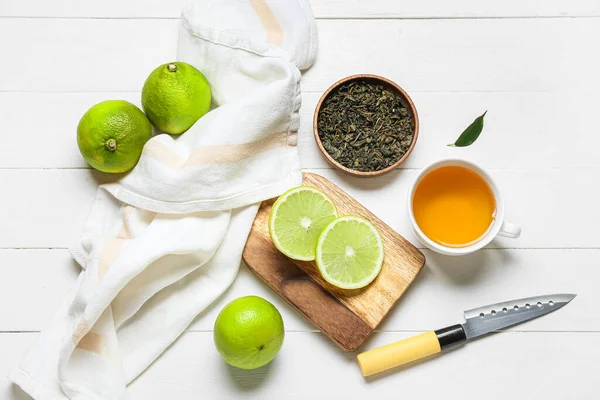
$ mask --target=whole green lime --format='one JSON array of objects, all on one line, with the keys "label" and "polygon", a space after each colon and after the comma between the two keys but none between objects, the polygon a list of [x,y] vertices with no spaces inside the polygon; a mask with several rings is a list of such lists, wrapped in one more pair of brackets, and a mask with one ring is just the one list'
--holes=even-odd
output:
[{"label": "whole green lime", "polygon": [[120,173],[128,171],[136,165],[141,155],[144,144],[152,137],[152,126],[143,112],[136,106],[126,101],[120,100],[108,100],[97,104],[90,108],[82,117],[77,128],[77,143],[83,158],[94,168],[103,172],[114,173]]},{"label": "whole green lime", "polygon": [[151,73],[145,82],[142,91],[142,106],[152,124],[161,131],[171,134],[180,134],[186,131],[201,117],[209,111],[211,100],[211,90],[208,82],[203,74],[193,66],[184,62],[172,62],[160,66]]},{"label": "whole green lime", "polygon": [[227,363],[238,368],[248,370],[255,369],[265,365],[272,361],[282,346],[284,338],[284,327],[282,318],[278,310],[269,302],[261,297],[253,296],[247,296],[236,299],[223,308],[216,320],[214,328],[214,340],[218,351]]}]

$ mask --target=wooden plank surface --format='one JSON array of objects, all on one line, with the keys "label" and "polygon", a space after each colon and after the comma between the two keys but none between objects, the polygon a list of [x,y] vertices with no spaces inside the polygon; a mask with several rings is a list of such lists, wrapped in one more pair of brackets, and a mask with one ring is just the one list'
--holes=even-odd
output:
[{"label": "wooden plank surface", "polygon": [[[595,185],[588,183],[597,181],[600,171],[596,168],[559,168],[555,169],[514,169],[488,170],[496,181],[505,199],[506,219],[523,227],[522,236],[518,239],[497,238],[488,246],[492,248],[599,248],[597,230],[600,223],[600,193]],[[69,248],[78,237],[93,201],[97,185],[113,178],[104,174],[84,169],[4,169],[0,169],[0,187],[11,188],[11,195],[0,196],[0,220],[4,222],[0,233],[0,248]],[[309,170],[325,177],[341,187],[386,223],[414,244],[422,248],[413,233],[406,212],[406,197],[409,186],[416,177],[418,170],[397,170],[376,179],[352,178],[329,169]],[[573,205],[575,192],[577,205]]]},{"label": "wooden plank surface", "polygon": [[314,262],[302,262],[289,259],[281,254],[275,247],[270,238],[268,223],[273,201],[266,201],[262,203],[255,220],[243,253],[243,259],[249,268],[261,279],[307,318],[340,347],[346,351],[353,351],[360,347],[381,322],[411,284],[425,263],[425,257],[414,246],[329,180],[317,174],[305,173],[303,177],[303,185],[315,187],[328,195],[336,206],[339,215],[356,215],[370,220],[381,234],[385,255],[381,271],[374,281],[364,288],[355,290],[342,290],[331,285],[322,278]]},{"label": "wooden plank surface", "polygon": [[[483,392],[488,399],[597,399],[599,391],[600,316],[597,312],[600,248],[596,227],[600,226],[598,179],[600,135],[595,134],[596,97],[600,92],[600,53],[593,51],[600,32],[598,0],[417,1],[399,0],[325,0],[311,2],[319,24],[320,48],[318,64],[304,77],[302,119],[299,144],[302,165],[328,178],[365,204],[382,220],[414,242],[404,211],[404,195],[417,169],[444,156],[460,156],[479,162],[497,179],[507,203],[507,218],[523,227],[523,237],[517,241],[497,240],[490,248],[467,257],[447,258],[424,250],[429,263],[367,344],[369,348],[460,321],[461,310],[500,300],[550,292],[575,292],[580,295],[563,310],[469,345],[431,361],[374,382],[361,379],[352,354],[345,356],[245,267],[229,291],[191,325],[188,332],[134,383],[127,398],[149,400],[169,398],[196,399],[198,394],[217,399],[303,399],[317,392],[323,398],[397,398],[399,387],[403,396],[432,398],[459,392],[464,400],[478,399]],[[189,0],[30,1],[0,0],[0,53],[7,62],[0,63],[0,118],[3,122],[0,157],[0,375],[4,376],[21,358],[39,330],[43,328],[79,272],[65,249],[78,237],[97,185],[108,178],[86,170],[73,140],[75,125],[83,111],[96,102],[108,98],[138,99],[142,81],[154,67],[175,57],[180,8]],[[419,109],[422,126],[419,144],[402,170],[377,180],[354,180],[331,171],[317,152],[310,131],[312,109],[322,91],[340,76],[363,72],[378,73],[391,78],[408,90]],[[212,325],[220,309],[233,298],[250,294],[264,296],[281,310],[287,329],[283,350],[271,366],[251,373],[228,368],[213,350]],[[446,147],[472,119],[488,108],[485,131],[474,147],[454,150]],[[23,400],[29,398],[2,378],[0,382],[0,399]]]},{"label": "wooden plank surface", "polygon": [[[600,59],[595,52],[589,51],[592,39],[600,35],[599,17],[546,19],[350,20],[318,20],[319,42],[319,56],[314,66],[304,74],[301,88],[305,91],[323,91],[339,78],[356,73],[375,73],[393,80],[409,92],[426,91],[442,92],[471,91],[481,92],[492,91],[562,91],[579,92],[600,90],[600,82],[593,78],[600,67]],[[179,24],[178,20],[116,19],[69,19],[5,18],[0,25],[0,37],[19,37],[19,40],[0,40],[0,55],[18,63],[0,63],[0,89],[4,91],[59,91],[78,92],[101,91],[139,91],[148,75],[156,66],[175,58]]]},{"label": "wooden plank surface", "polygon": [[[312,332],[288,332],[279,356],[269,365],[255,371],[245,371],[229,367],[224,363],[216,351],[212,342],[212,332],[194,332],[185,334],[131,385],[126,400],[170,399],[197,400],[200,396],[210,399],[283,399],[305,400],[308,396],[320,399],[396,399],[400,390],[403,397],[430,399],[459,395],[461,399],[478,399],[485,388],[485,398],[491,400],[520,399],[542,400],[575,399],[593,400],[598,390],[597,377],[600,372],[600,333],[569,333],[561,332],[501,333],[468,344],[463,347],[412,367],[378,379],[366,380],[362,377],[351,353],[341,353],[323,334]],[[35,339],[35,334],[0,334],[0,348],[4,350],[0,362],[0,375],[5,376]],[[375,335],[368,345],[374,347],[405,338],[411,333],[386,332]],[[0,386],[0,398],[15,400],[29,399],[19,389],[2,382]]]},{"label": "wooden plank surface", "polygon": [[[411,287],[379,327],[377,331],[427,331],[459,322],[464,310],[510,298],[520,298],[534,294],[574,292],[579,295],[568,308],[510,329],[514,331],[541,331],[600,332],[600,314],[596,312],[600,297],[596,284],[600,279],[598,264],[600,250],[557,250],[488,249],[465,257],[453,258],[423,250],[428,262]],[[66,249],[10,250],[0,250],[0,304],[7,305],[0,308],[0,332],[41,331],[76,280],[79,269]],[[188,328],[192,331],[212,331],[214,322],[220,310],[233,299],[247,295],[256,295],[266,298],[281,311],[287,331],[312,331],[317,330],[272,290],[244,266],[232,287]]]},{"label": "wooden plank surface", "polygon": [[[311,2],[314,14],[318,18],[463,18],[490,17],[553,17],[600,16],[600,6],[596,0],[573,0],[569,1],[553,0],[508,0],[501,2],[486,0],[421,0],[417,2],[409,0],[374,0],[370,1],[358,0],[316,0]],[[106,0],[102,2],[83,2],[75,0],[57,0],[50,2],[29,2],[14,0],[3,0],[0,9],[0,16],[70,17],[107,18],[176,18],[180,16],[181,10],[190,0],[147,0],[143,2],[132,0]]]},{"label": "wooden plank surface", "polygon": [[[595,149],[600,146],[600,135],[585,135],[595,123],[595,109],[598,92],[413,92],[411,96],[417,107],[421,121],[420,137],[414,151],[401,168],[421,168],[441,158],[466,156],[491,168],[533,168],[600,167],[600,157],[595,156]],[[79,119],[88,108],[101,101],[111,99],[124,99],[140,106],[140,92],[86,92],[82,93],[60,92],[45,93],[35,92],[0,92],[0,108],[3,112],[3,128],[8,132],[23,132],[23,134],[5,135],[4,145],[0,147],[0,168],[89,168],[79,153],[74,137]],[[303,168],[330,168],[317,149],[312,132],[312,121],[314,110],[321,92],[304,92],[302,99],[299,150]],[[445,144],[453,142],[474,117],[487,109],[485,130],[475,146],[468,148],[450,148]],[[30,118],[32,110],[36,110],[36,118]],[[564,132],[569,132],[569,140],[564,140]],[[558,147],[551,143],[562,143]]]}]

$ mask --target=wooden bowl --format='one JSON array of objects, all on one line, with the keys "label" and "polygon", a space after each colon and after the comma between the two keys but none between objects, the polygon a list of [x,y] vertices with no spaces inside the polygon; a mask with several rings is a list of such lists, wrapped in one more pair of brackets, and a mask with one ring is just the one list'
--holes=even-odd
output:
[{"label": "wooden bowl", "polygon": [[[392,171],[405,161],[412,151],[417,141],[419,129],[419,123],[417,111],[413,102],[407,93],[398,85],[394,82],[381,76],[366,74],[359,74],[346,77],[338,81],[328,88],[321,97],[316,107],[313,120],[313,131],[316,142],[321,152],[329,163],[336,168],[348,174],[359,177],[372,177],[381,175]],[[369,172],[364,172],[351,169],[344,166],[337,162],[327,151],[324,147],[319,136],[318,129],[318,119],[319,113],[324,102],[332,91],[336,89],[342,84],[355,80],[360,80],[373,81],[382,85],[399,96],[401,102],[409,113],[414,124],[413,138],[410,146],[402,158],[392,165],[380,170]]]}]

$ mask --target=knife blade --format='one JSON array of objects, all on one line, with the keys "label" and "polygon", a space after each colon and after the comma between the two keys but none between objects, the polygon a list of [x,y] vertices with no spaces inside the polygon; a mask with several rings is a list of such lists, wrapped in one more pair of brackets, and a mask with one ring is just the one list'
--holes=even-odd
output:
[{"label": "knife blade", "polygon": [[560,309],[570,302],[577,295],[573,294],[553,294],[519,299],[492,304],[464,311],[465,322],[437,330],[428,332],[362,353],[356,357],[363,376],[367,376],[414,361],[438,353],[442,350],[459,343],[533,319]]},{"label": "knife blade", "polygon": [[471,339],[495,331],[509,327],[552,312],[561,308],[570,302],[577,295],[573,294],[554,294],[520,299],[488,305],[470,310],[464,311],[465,323],[461,325],[465,333],[467,339]]}]

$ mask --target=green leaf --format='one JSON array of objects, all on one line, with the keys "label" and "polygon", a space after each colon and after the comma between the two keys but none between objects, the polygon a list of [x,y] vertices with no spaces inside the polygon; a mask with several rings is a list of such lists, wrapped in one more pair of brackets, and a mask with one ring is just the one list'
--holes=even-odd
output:
[{"label": "green leaf", "polygon": [[453,144],[449,144],[448,146],[457,147],[465,147],[469,146],[475,142],[479,136],[482,131],[484,124],[484,116],[486,115],[487,111],[473,121],[462,133],[457,140]]}]

